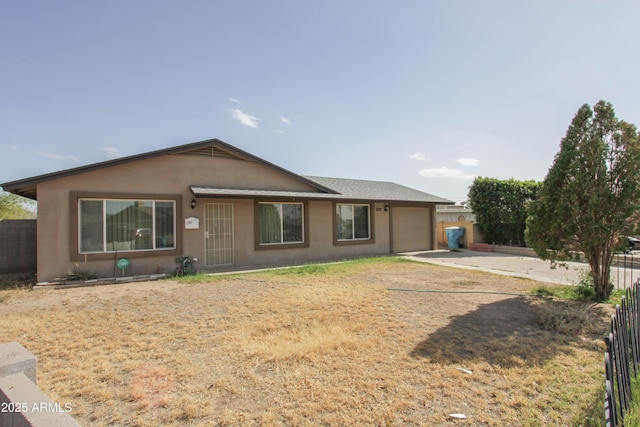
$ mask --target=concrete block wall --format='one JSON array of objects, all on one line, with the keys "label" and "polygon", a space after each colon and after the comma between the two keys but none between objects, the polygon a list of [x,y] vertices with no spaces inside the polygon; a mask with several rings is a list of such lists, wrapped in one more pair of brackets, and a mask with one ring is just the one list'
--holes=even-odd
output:
[{"label": "concrete block wall", "polygon": [[69,414],[73,409],[72,404],[54,402],[36,386],[36,357],[16,341],[0,345],[0,427],[79,427],[79,425]]},{"label": "concrete block wall", "polygon": [[4,219],[0,221],[0,274],[13,273],[34,272],[37,268],[37,251],[36,220],[16,220]]}]

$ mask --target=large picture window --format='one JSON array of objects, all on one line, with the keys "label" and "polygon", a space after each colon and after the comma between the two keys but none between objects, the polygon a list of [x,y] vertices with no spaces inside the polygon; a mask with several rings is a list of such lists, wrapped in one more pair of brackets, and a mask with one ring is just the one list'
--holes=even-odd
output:
[{"label": "large picture window", "polygon": [[336,217],[337,237],[338,241],[365,240],[371,239],[370,213],[370,209],[369,205],[351,204],[336,204]]},{"label": "large picture window", "polygon": [[262,245],[304,243],[304,205],[301,203],[258,203],[258,210],[259,243]]},{"label": "large picture window", "polygon": [[131,251],[141,251],[175,249],[176,215],[176,201],[150,200],[84,199],[80,199],[78,208],[79,234],[79,245],[80,253],[97,253]]}]

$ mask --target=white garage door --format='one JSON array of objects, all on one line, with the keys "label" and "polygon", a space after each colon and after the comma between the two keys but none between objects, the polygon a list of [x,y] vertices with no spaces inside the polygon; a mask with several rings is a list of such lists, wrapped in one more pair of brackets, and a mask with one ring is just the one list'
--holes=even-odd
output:
[{"label": "white garage door", "polygon": [[406,207],[392,207],[393,252],[402,252],[432,250],[432,235],[431,212],[430,208]]}]

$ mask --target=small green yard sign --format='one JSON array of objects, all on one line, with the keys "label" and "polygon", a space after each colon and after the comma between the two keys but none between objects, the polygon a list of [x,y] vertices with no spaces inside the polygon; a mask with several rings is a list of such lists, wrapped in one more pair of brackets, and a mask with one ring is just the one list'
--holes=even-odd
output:
[{"label": "small green yard sign", "polygon": [[124,271],[130,264],[128,259],[122,258],[117,261],[117,267],[121,269],[122,271],[122,276],[124,276]]}]

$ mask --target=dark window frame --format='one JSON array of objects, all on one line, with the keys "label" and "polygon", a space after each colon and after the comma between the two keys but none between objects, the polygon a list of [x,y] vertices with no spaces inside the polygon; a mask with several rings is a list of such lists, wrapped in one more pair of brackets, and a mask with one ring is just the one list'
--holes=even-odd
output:
[{"label": "dark window frame", "polygon": [[[254,200],[254,247],[256,251],[263,250],[286,249],[290,249],[309,248],[309,214],[308,203],[307,201],[287,200],[272,200],[267,199],[263,200]],[[285,242],[273,243],[261,243],[260,222],[260,204],[297,204],[302,205],[303,215],[303,223],[302,228],[303,238],[303,242],[293,242],[289,243]]]},{"label": "dark window frame", "polygon": [[[374,219],[375,207],[374,203],[366,203],[355,201],[342,201],[338,202],[333,202],[332,210],[333,224],[333,246],[345,246],[354,245],[371,244],[375,244],[375,221]],[[370,235],[368,239],[358,238],[360,239],[338,239],[338,219],[337,208],[339,205],[362,206],[368,206],[369,228],[369,233]]]},{"label": "dark window frame", "polygon": [[[69,244],[71,261],[113,260],[117,254],[121,254],[127,258],[134,258],[168,256],[175,256],[182,254],[182,236],[183,228],[181,225],[183,220],[182,213],[182,195],[178,194],[153,194],[129,193],[84,192],[70,192],[70,246]],[[138,201],[142,200],[157,201],[170,201],[175,203],[175,231],[174,236],[175,248],[163,248],[105,252],[80,252],[80,218],[79,214],[80,208],[80,201],[85,199],[104,200],[123,200]]]}]

